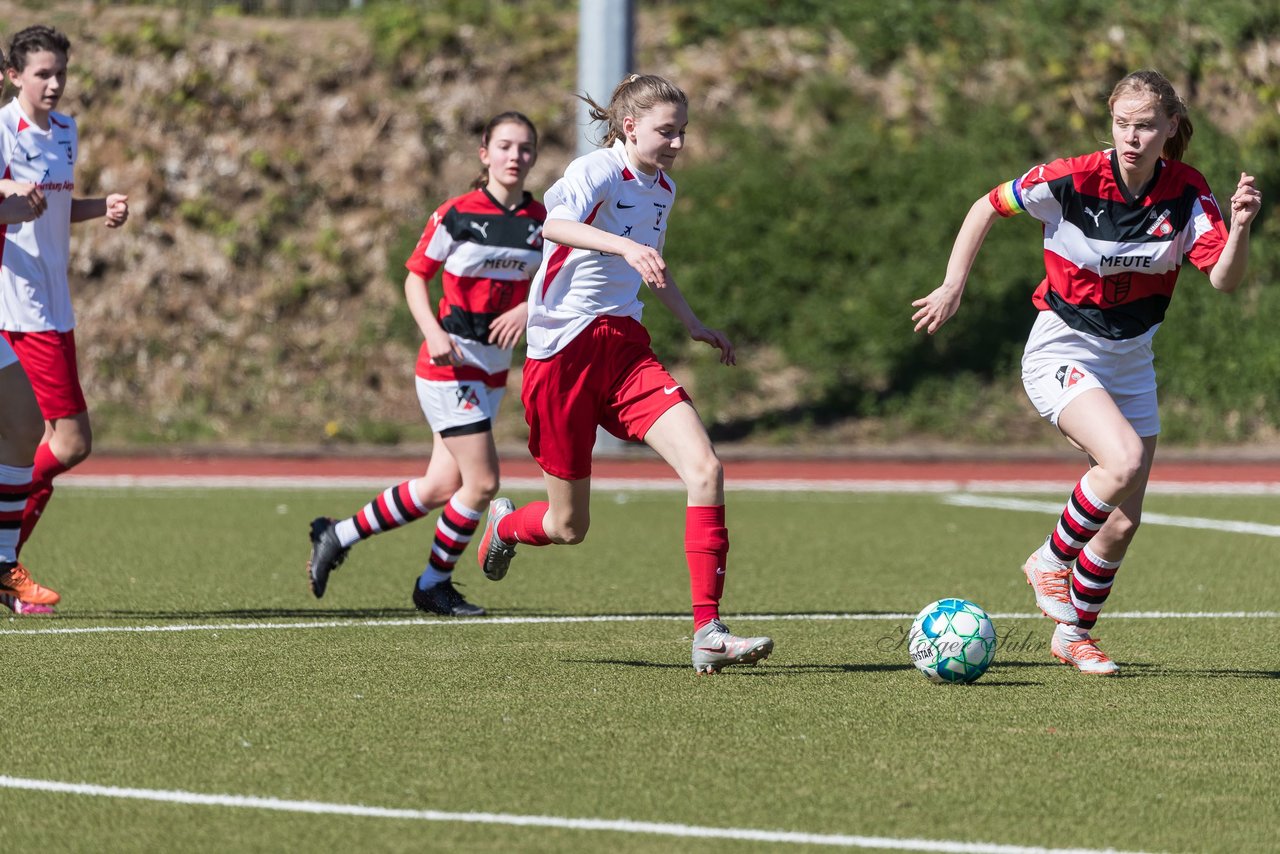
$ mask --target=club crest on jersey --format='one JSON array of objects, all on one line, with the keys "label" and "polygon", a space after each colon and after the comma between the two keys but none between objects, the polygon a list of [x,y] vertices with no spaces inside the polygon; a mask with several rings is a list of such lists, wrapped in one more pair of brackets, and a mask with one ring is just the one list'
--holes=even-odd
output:
[{"label": "club crest on jersey", "polygon": [[1055,377],[1064,389],[1069,389],[1075,385],[1087,375],[1077,367],[1073,365],[1063,365],[1056,372]]},{"label": "club crest on jersey", "polygon": [[1103,280],[1103,299],[1106,304],[1116,305],[1123,303],[1129,295],[1132,287],[1132,273],[1127,273],[1118,275],[1106,276]]},{"label": "club crest on jersey", "polygon": [[1167,209],[1159,214],[1155,221],[1145,232],[1149,235],[1159,237],[1166,237],[1173,233],[1173,227],[1170,220],[1171,212]]},{"label": "club crest on jersey", "polygon": [[460,385],[455,392],[457,399],[459,408],[464,411],[469,411],[479,406],[479,400],[477,394],[470,385]]}]

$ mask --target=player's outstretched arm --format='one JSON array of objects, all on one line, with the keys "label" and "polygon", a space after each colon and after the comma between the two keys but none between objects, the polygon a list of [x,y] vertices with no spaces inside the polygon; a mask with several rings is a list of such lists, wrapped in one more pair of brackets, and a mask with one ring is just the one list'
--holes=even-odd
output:
[{"label": "player's outstretched arm", "polygon": [[915,323],[914,332],[924,330],[932,335],[955,314],[958,309],[971,267],[991,226],[999,216],[985,194],[972,205],[958,233],[951,253],[943,283],[927,296],[913,301],[912,306],[918,310],[911,316]]},{"label": "player's outstretched arm", "polygon": [[1233,292],[1242,281],[1247,268],[1251,225],[1261,206],[1262,197],[1254,177],[1242,172],[1236,189],[1231,198],[1229,207],[1230,225],[1227,242],[1217,262],[1209,272],[1210,282],[1215,289],[1225,292]]}]

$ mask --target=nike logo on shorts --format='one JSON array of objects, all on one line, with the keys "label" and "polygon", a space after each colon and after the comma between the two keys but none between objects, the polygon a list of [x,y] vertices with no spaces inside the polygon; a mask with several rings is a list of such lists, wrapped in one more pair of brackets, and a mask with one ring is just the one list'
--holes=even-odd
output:
[{"label": "nike logo on shorts", "polygon": [[665,387],[663,390],[665,395],[671,395],[682,387],[680,385],[676,385],[669,388]]}]

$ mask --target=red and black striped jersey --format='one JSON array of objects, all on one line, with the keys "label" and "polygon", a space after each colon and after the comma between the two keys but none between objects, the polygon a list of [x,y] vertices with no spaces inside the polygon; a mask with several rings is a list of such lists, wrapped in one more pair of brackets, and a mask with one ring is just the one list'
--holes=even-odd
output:
[{"label": "red and black striped jersey", "polygon": [[1121,179],[1113,149],[1038,165],[1022,176],[994,188],[987,198],[1002,217],[1026,211],[1043,223],[1046,276],[1032,297],[1039,310],[1052,310],[1074,330],[1110,340],[1134,339],[1153,331],[1164,318],[1184,256],[1205,273],[1217,263],[1228,236],[1220,210],[1202,174],[1179,161],[1160,160],[1151,181],[1138,193],[1132,195]]},{"label": "red and black striped jersey", "polygon": [[[443,293],[437,315],[442,327],[455,338],[484,346],[465,345],[464,350],[475,357],[482,372],[496,374],[499,362],[510,363],[510,351],[486,353],[492,320],[527,299],[530,283],[542,260],[542,229],[546,216],[545,207],[526,192],[520,205],[512,209],[503,208],[484,187],[446,201],[432,214],[417,245],[405,265],[408,270],[429,281],[442,268]],[[432,366],[425,342],[419,353],[418,375],[428,379],[449,379],[472,373],[464,366]]]}]

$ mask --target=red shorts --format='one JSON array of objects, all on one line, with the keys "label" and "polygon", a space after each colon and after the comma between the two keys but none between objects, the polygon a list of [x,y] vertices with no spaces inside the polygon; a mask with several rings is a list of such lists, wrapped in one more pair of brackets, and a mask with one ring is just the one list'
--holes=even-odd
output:
[{"label": "red shorts", "polygon": [[0,329],[0,334],[7,340],[16,353],[28,377],[44,419],[51,420],[73,416],[87,411],[87,406],[79,380],[74,330],[63,332],[54,331],[18,332]]},{"label": "red shorts", "polygon": [[602,426],[612,434],[624,440],[642,440],[655,421],[672,406],[691,398],[652,353],[650,336],[640,323],[630,318],[604,316],[596,319],[563,349],[546,360],[527,360],[523,370],[522,393],[526,420],[530,427],[529,451],[545,472],[561,479],[576,480],[589,477],[597,426]]}]

